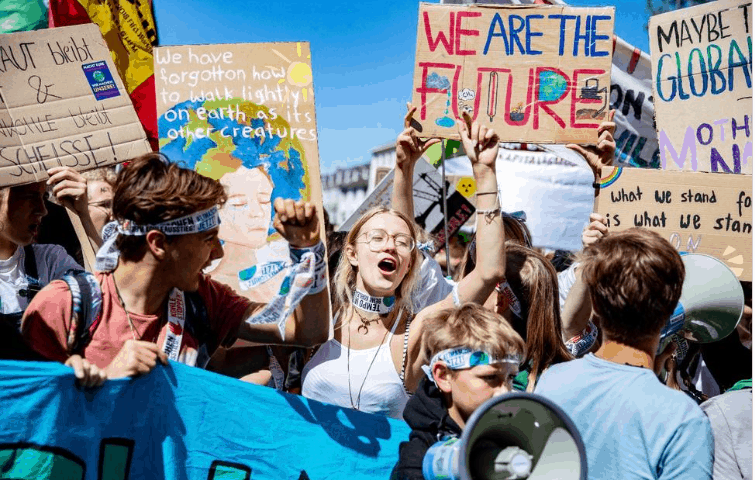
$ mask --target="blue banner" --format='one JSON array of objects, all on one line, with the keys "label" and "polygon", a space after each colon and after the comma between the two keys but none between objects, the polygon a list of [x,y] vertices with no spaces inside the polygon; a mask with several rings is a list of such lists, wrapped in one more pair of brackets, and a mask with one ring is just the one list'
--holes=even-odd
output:
[{"label": "blue banner", "polygon": [[168,367],[159,366],[149,375],[135,379],[108,380],[102,387],[88,390],[76,387],[71,369],[56,363],[2,361],[0,365],[0,479],[35,480],[115,480],[138,479],[255,480],[387,479],[397,459],[399,442],[408,439],[409,427],[401,421],[320,403],[171,362]]}]

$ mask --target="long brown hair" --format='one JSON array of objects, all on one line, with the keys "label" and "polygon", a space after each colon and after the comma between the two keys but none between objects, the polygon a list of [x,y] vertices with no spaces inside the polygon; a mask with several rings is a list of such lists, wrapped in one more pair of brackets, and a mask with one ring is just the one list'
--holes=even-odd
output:
[{"label": "long brown hair", "polygon": [[[527,247],[532,247],[531,242],[532,236],[525,222],[509,215],[502,215],[502,218],[505,231],[505,238],[510,241],[516,242]],[[468,275],[474,268],[476,264],[476,237],[468,245],[464,255],[457,269],[454,280],[458,282],[462,278]]]},{"label": "long brown hair", "polygon": [[521,305],[522,317],[518,318],[514,315],[513,327],[526,341],[526,353],[523,365],[530,368],[530,385],[534,385],[534,380],[550,365],[573,359],[562,339],[562,324],[560,314],[557,273],[552,265],[542,254],[514,242],[506,242],[506,278]]},{"label": "long brown hair", "polygon": [[[334,311],[342,321],[347,318],[351,312],[353,291],[356,287],[356,282],[358,271],[349,261],[348,256],[342,253],[335,275]],[[410,314],[414,313],[412,305],[412,293],[416,285],[422,260],[422,256],[416,245],[411,254],[411,266],[395,292],[396,300],[396,309],[403,309]],[[372,218],[378,215],[387,214],[397,216],[406,223],[413,239],[417,242],[418,230],[413,221],[401,212],[383,207],[377,207],[368,211],[356,222],[347,235],[343,243],[344,249],[347,245],[356,248],[356,240],[361,233],[361,228]]]}]

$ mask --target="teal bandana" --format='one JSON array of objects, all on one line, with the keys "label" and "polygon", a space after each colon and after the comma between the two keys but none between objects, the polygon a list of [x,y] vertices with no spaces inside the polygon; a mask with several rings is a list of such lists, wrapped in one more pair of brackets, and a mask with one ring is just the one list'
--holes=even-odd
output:
[{"label": "teal bandana", "polygon": [[439,352],[433,356],[429,364],[422,367],[429,379],[434,382],[432,374],[432,369],[435,364],[440,361],[444,362],[449,369],[454,370],[460,370],[467,369],[482,365],[491,365],[501,363],[510,363],[518,365],[521,363],[521,356],[517,354],[512,354],[501,357],[494,355],[484,351],[475,350],[465,347],[457,347]]}]

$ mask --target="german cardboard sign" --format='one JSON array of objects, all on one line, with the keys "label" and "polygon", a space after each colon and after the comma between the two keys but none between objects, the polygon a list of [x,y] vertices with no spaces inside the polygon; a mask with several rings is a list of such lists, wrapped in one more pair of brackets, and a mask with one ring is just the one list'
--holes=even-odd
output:
[{"label": "german cardboard sign", "polygon": [[[413,180],[413,197],[415,222],[435,237],[435,243],[438,248],[445,243],[445,231],[444,226],[442,184],[443,179],[440,173],[426,161],[420,159],[415,166]],[[474,213],[475,207],[466,199],[474,192],[474,180],[470,178],[463,185],[447,183],[447,193],[445,205],[448,209],[448,232],[451,236],[464,225]],[[348,231],[361,216],[373,207],[390,205],[393,188],[394,168],[390,171],[349,218],[338,229],[342,231]]]},{"label": "german cardboard sign", "polygon": [[574,8],[563,6],[438,5],[421,3],[419,11],[417,42],[413,87],[413,102],[419,109],[415,116],[421,135],[459,139],[455,121],[466,111],[479,122],[490,125],[501,135],[504,142],[555,143],[596,143],[598,124],[607,116],[609,106],[614,8]]},{"label": "german cardboard sign", "polygon": [[47,169],[58,166],[67,166],[82,171],[122,162],[151,151],[143,129],[97,25],[90,24],[77,26],[0,35],[0,187],[43,181],[48,178]]},{"label": "german cardboard sign", "polygon": [[720,0],[711,3],[651,17],[649,27],[653,82],[653,95],[662,169],[704,172],[752,173],[752,93],[751,0]]},{"label": "german cardboard sign", "polygon": [[[157,108],[160,149],[170,160],[219,181],[227,188],[229,200],[221,212],[220,236],[226,255],[209,270],[213,277],[253,300],[266,303],[279,289],[281,267],[289,258],[287,245],[272,226],[274,200],[279,197],[312,202],[317,206],[322,225],[322,197],[319,166],[313,83],[309,43],[228,44],[159,47],[154,49]],[[252,289],[245,288],[244,277],[253,267],[276,279]]]},{"label": "german cardboard sign", "polygon": [[595,211],[608,217],[610,231],[620,231],[633,227],[643,227],[656,231],[671,242],[680,251],[707,254],[718,258],[727,264],[741,281],[752,281],[752,211],[752,175],[726,175],[710,173],[674,172],[633,168],[603,168],[599,194],[595,202]]}]

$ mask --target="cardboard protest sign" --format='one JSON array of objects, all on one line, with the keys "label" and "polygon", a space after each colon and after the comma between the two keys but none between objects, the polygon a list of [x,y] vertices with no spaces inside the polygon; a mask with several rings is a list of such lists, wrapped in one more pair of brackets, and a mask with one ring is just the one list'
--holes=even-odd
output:
[{"label": "cardboard protest sign", "polygon": [[415,118],[422,135],[458,139],[455,120],[465,111],[478,121],[491,126],[502,136],[502,141],[540,143],[596,143],[596,128],[608,113],[614,8],[575,8],[560,6],[439,5],[421,3],[420,7],[413,87],[413,103],[419,108]]},{"label": "cardboard protest sign", "polygon": [[0,35],[0,186],[23,184],[42,181],[48,178],[46,170],[56,166],[68,166],[81,171],[118,163],[151,151],[133,105],[112,61],[110,52],[95,24]]},{"label": "cardboard protest sign", "polygon": [[[167,46],[154,48],[158,125],[161,151],[172,161],[219,181],[227,188],[229,200],[221,212],[220,236],[226,256],[209,269],[213,277],[253,300],[266,303],[277,293],[285,263],[289,261],[288,246],[272,226],[274,200],[279,197],[305,200],[316,204],[322,226],[322,196],[320,179],[313,84],[309,43],[235,44]],[[254,271],[262,271],[269,281],[251,289],[245,282]]]},{"label": "cardboard protest sign", "polygon": [[752,173],[752,138],[751,134],[752,96],[751,0],[721,0],[716,2],[651,17],[649,24],[650,45],[653,71],[653,93],[660,152],[660,161],[662,169],[707,172]]},{"label": "cardboard protest sign", "polygon": [[[436,240],[435,244],[438,248],[445,243],[445,238],[442,195],[442,176],[435,168],[424,160],[419,160],[415,166],[413,180],[414,217],[417,224],[433,235]],[[452,235],[461,228],[474,213],[474,207],[467,199],[473,192],[474,186],[467,183],[462,185],[462,191],[455,189],[453,184],[447,182],[447,192],[446,203],[448,210],[448,235]],[[349,218],[338,229],[342,231],[348,231],[361,216],[373,207],[390,205],[393,188],[394,168],[390,171]]]},{"label": "cardboard protest sign", "polygon": [[752,175],[725,175],[709,173],[679,172],[614,167],[603,169],[599,194],[595,202],[595,211],[608,217],[610,231],[619,231],[634,227],[643,227],[656,231],[671,242],[680,251],[706,254],[719,258],[728,265],[739,279],[745,281],[752,281]]}]

